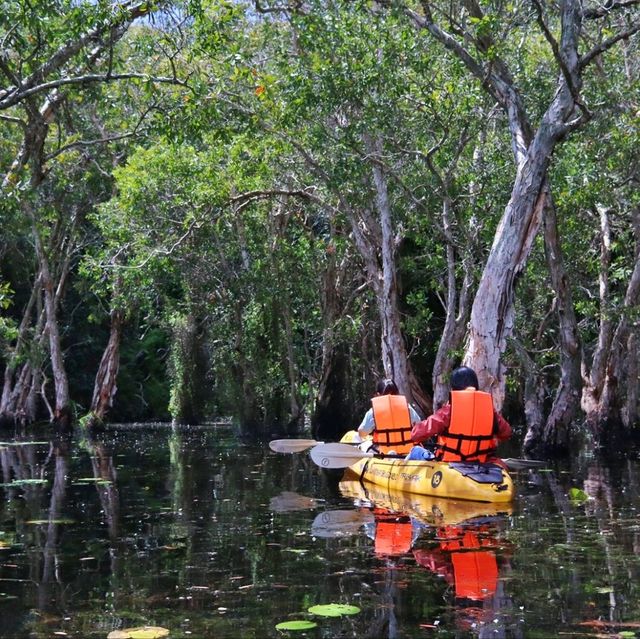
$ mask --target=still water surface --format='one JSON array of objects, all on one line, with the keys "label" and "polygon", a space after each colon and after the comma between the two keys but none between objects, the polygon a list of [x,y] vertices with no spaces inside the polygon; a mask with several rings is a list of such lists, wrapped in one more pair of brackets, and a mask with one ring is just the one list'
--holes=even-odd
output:
[{"label": "still water surface", "polygon": [[[514,473],[520,493],[511,508],[420,498],[404,498],[364,489],[357,481],[341,481],[341,473],[318,470],[307,454],[279,455],[262,446],[239,443],[229,427],[217,426],[182,429],[159,425],[152,427],[113,426],[93,442],[78,437],[65,441],[15,439],[5,433],[0,448],[2,475],[0,520],[0,638],[67,637],[105,639],[113,630],[148,625],[170,629],[170,638],[221,639],[287,637],[429,638],[466,637],[640,637],[640,518],[640,463],[626,460],[608,468],[592,458],[575,461],[572,468],[553,465],[547,470]],[[308,613],[309,607],[333,603],[357,606],[359,613],[330,617]],[[318,626],[303,632],[277,630],[275,625],[292,620],[312,620]]]}]

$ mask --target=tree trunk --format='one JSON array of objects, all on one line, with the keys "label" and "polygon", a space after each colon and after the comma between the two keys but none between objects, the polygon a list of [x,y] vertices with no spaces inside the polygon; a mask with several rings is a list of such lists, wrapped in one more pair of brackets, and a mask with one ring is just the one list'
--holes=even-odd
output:
[{"label": "tree trunk", "polygon": [[541,192],[542,184],[552,147],[547,146],[544,152],[536,146],[528,156],[527,161],[519,168],[511,197],[496,233],[493,245],[485,266],[472,307],[468,340],[464,359],[464,363],[477,371],[481,389],[492,393],[495,406],[499,410],[504,402],[504,367],[502,363],[502,355],[513,329],[515,283],[524,268],[533,242],[541,222],[544,198]]},{"label": "tree trunk", "polygon": [[92,399],[89,416],[85,423],[88,428],[102,423],[108,411],[112,407],[117,388],[116,384],[120,360],[119,352],[124,324],[124,313],[122,309],[116,308],[111,311],[110,324],[110,335],[102,356],[95,379]]},{"label": "tree trunk", "polygon": [[581,383],[580,358],[580,341],[571,292],[564,264],[559,236],[555,205],[547,186],[544,228],[545,251],[552,285],[555,295],[559,326],[559,332],[561,351],[561,371],[560,382],[555,394],[552,407],[545,424],[540,442],[543,447],[551,449],[563,449],[568,445],[570,425],[575,416],[579,406]]},{"label": "tree trunk", "polygon": [[542,433],[544,425],[544,387],[535,363],[518,339],[514,339],[512,343],[521,362],[525,373],[524,396],[524,410],[527,429],[523,444],[524,450],[532,450],[542,438]]},{"label": "tree trunk", "polygon": [[45,329],[48,336],[50,358],[54,383],[55,395],[54,420],[57,425],[67,428],[72,421],[72,415],[67,376],[64,364],[64,359],[57,318],[56,299],[54,283],[50,272],[48,259],[43,247],[33,210],[29,202],[25,199],[22,203],[24,209],[32,223],[32,228],[38,261],[40,268],[42,286],[44,295],[44,304],[46,320]]},{"label": "tree trunk", "polygon": [[600,396],[604,382],[606,362],[610,348],[613,332],[613,325],[609,307],[610,301],[608,272],[611,260],[611,242],[609,212],[605,207],[599,207],[601,240],[600,247],[599,292],[600,315],[598,341],[593,355],[590,370],[585,362],[583,366],[586,371],[581,402],[582,408],[586,415],[588,423],[595,425],[598,420],[597,415],[599,410]]},{"label": "tree trunk", "polygon": [[[423,412],[428,414],[432,408],[432,402],[424,393],[410,365],[401,325],[398,297],[398,291],[396,259],[396,244],[393,227],[391,207],[389,201],[386,177],[379,163],[374,161],[372,167],[380,232],[380,240],[381,268],[377,268],[376,278],[373,283],[377,299],[382,331],[381,340],[381,350],[383,367],[385,376],[394,379],[401,394],[405,395],[410,402],[415,401]],[[382,144],[379,138],[369,142],[370,151],[378,158],[382,157]]]}]

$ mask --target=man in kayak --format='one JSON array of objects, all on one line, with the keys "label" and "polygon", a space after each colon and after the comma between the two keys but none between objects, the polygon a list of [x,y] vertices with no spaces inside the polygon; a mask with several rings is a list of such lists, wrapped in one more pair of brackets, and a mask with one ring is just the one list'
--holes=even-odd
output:
[{"label": "man in kayak", "polygon": [[451,377],[451,400],[426,419],[414,425],[411,434],[411,439],[418,444],[437,436],[435,458],[445,461],[462,461],[499,462],[494,453],[498,443],[509,439],[512,434],[511,426],[493,407],[491,395],[478,390],[478,380],[475,371],[468,367],[461,367],[454,370]]},{"label": "man in kayak", "polygon": [[378,382],[375,395],[371,400],[372,406],[365,415],[358,429],[358,433],[362,441],[372,435],[373,444],[376,450],[384,453],[406,454],[411,448],[411,430],[413,425],[420,421],[420,416],[400,393],[393,379],[383,379]]}]

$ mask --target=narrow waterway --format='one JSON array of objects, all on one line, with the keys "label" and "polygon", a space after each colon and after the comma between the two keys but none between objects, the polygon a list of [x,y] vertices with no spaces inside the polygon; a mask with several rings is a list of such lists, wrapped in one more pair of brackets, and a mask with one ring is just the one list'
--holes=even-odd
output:
[{"label": "narrow waterway", "polygon": [[[279,637],[438,638],[455,637],[640,637],[639,557],[640,543],[640,463],[631,460],[608,466],[588,457],[566,466],[514,473],[519,497],[508,507],[393,495],[364,487],[356,480],[316,468],[307,454],[281,455],[257,445],[240,444],[229,426],[191,427],[121,425],[108,428],[95,442],[77,436],[68,440],[16,439],[4,432],[0,446],[0,638],[23,639],[62,637],[106,639],[112,631],[145,626],[167,628],[170,638],[225,639]],[[283,629],[285,622],[307,622],[307,630]]]}]

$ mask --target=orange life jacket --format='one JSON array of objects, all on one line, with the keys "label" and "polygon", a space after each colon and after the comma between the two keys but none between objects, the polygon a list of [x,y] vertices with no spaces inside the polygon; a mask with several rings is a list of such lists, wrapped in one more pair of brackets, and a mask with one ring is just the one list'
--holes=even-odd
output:
[{"label": "orange life jacket", "polygon": [[490,453],[495,452],[494,429],[494,412],[491,394],[473,389],[451,392],[451,411],[450,424],[447,430],[438,437],[438,458],[444,461],[486,461]]},{"label": "orange life jacket", "polygon": [[373,432],[373,441],[379,451],[385,453],[393,450],[399,454],[407,454],[413,446],[411,439],[411,420],[408,403],[405,397],[401,395],[384,395],[372,398],[373,415],[375,424],[375,428]]}]

